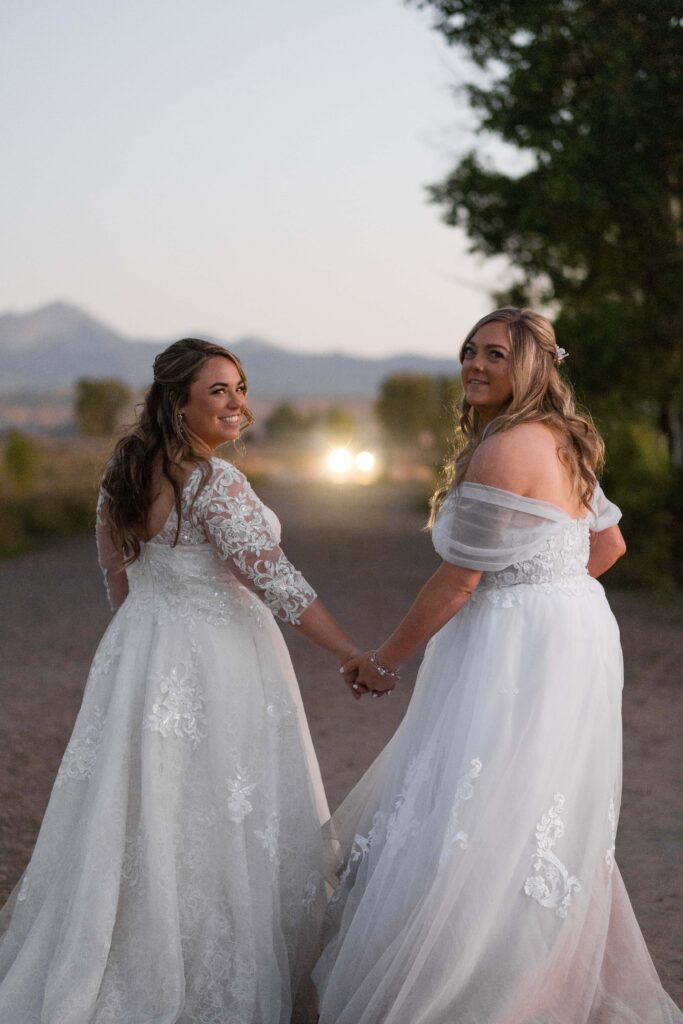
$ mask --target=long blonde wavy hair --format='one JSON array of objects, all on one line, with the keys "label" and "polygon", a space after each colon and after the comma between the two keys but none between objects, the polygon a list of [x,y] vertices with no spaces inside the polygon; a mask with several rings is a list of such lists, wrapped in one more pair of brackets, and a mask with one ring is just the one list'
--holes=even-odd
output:
[{"label": "long blonde wavy hair", "polygon": [[462,365],[465,347],[481,327],[490,322],[506,323],[511,347],[510,364],[512,396],[493,421],[484,425],[478,412],[463,398],[459,408],[460,415],[451,452],[443,468],[441,482],[432,496],[429,525],[432,525],[449,490],[463,480],[475,451],[481,442],[495,433],[507,430],[522,422],[539,422],[547,424],[558,437],[558,455],[569,470],[583,505],[588,508],[604,461],[604,443],[588,413],[577,409],[572,388],[559,372],[558,349],[553,325],[546,317],[528,308],[504,307],[485,315],[472,327],[461,346],[459,358]]}]

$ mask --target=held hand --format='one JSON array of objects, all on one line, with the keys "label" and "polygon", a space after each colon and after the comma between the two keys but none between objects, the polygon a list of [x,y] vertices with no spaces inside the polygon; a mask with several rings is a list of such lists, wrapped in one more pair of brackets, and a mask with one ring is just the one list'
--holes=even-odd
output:
[{"label": "held hand", "polygon": [[383,674],[379,671],[374,652],[367,652],[345,662],[341,668],[346,678],[351,679],[351,687],[359,694],[370,692],[375,697],[388,695],[394,687],[398,678],[397,674],[391,673]]},{"label": "held hand", "polygon": [[344,682],[349,688],[349,690],[354,699],[359,700],[367,690],[363,685],[358,683],[357,678],[357,671],[356,662],[362,657],[361,652],[357,650],[349,657],[347,654],[339,671],[343,678]]}]

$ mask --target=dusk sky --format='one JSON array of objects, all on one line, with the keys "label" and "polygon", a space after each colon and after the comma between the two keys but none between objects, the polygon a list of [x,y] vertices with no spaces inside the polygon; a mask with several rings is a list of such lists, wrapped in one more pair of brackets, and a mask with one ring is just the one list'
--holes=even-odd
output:
[{"label": "dusk sky", "polygon": [[468,257],[465,236],[441,223],[439,209],[427,203],[424,186],[439,179],[473,143],[473,116],[452,89],[465,75],[463,62],[430,27],[431,16],[397,0],[193,0],[97,0],[4,0],[0,13],[0,108],[4,140],[0,197],[3,243],[0,258],[0,311],[22,312],[57,298],[78,304],[129,336],[158,337],[204,331],[228,340],[252,334],[295,349],[382,355],[398,351],[452,354],[471,323],[491,307],[487,291],[506,279],[505,265]]}]

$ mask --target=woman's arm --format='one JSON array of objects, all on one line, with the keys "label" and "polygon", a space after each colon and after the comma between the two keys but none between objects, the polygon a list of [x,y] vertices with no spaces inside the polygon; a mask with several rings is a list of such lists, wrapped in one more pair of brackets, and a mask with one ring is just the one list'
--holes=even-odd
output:
[{"label": "woman's arm", "polygon": [[622,534],[618,526],[614,525],[597,532],[590,532],[590,552],[587,566],[589,574],[595,578],[599,577],[616,563],[626,553],[626,545]]},{"label": "woman's arm", "polygon": [[[448,622],[467,602],[480,580],[481,572],[463,568],[443,562],[422,588],[412,606],[397,628],[376,652],[376,660],[383,666],[394,671]],[[350,677],[357,672],[357,684],[368,690],[382,692],[392,690],[396,679],[390,675],[382,676],[370,660],[370,654],[365,654],[347,660],[343,667],[346,675]]]},{"label": "woman's arm", "polygon": [[314,590],[286,557],[275,537],[264,513],[264,507],[252,490],[243,474],[227,464],[212,483],[200,513],[207,536],[218,554],[247,587],[257,594],[278,618],[290,624],[315,644],[336,655],[341,663],[359,650],[317,596]]},{"label": "woman's arm", "polygon": [[348,636],[320,599],[316,598],[301,614],[298,622],[292,624],[294,628],[312,642],[335,655],[341,663],[359,653],[359,649]]},{"label": "woman's arm", "polygon": [[96,523],[96,538],[99,564],[102,571],[111,611],[116,611],[124,602],[128,594],[128,582],[123,557],[115,544],[112,534],[110,524],[104,513],[104,494],[100,491],[97,504]]}]

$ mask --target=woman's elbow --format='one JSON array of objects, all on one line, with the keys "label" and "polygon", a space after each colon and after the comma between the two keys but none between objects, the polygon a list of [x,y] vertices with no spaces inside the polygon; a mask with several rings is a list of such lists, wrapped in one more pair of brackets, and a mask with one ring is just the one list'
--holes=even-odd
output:
[{"label": "woman's elbow", "polygon": [[624,537],[619,530],[617,536],[615,536],[613,541],[615,557],[615,561],[621,558],[626,554],[627,546]]}]

